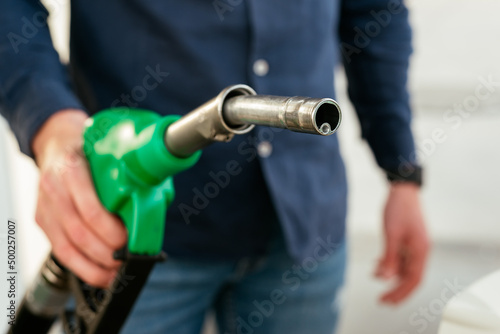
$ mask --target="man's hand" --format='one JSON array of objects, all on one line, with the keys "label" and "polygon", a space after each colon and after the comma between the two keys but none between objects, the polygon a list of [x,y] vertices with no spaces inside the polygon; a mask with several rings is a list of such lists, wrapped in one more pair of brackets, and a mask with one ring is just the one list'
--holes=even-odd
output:
[{"label": "man's hand", "polygon": [[52,252],[59,261],[84,281],[93,286],[107,288],[115,276],[120,263],[112,258],[113,252],[126,244],[127,238],[126,229],[118,218],[105,210],[97,197],[85,157],[82,152],[82,134],[84,123],[88,116],[81,110],[63,110],[50,117],[38,132],[33,141],[33,151],[40,170],[40,180],[36,216],[36,222],[44,231],[52,245]]},{"label": "man's hand", "polygon": [[385,208],[384,215],[385,252],[379,263],[375,275],[379,278],[386,279],[397,278],[397,283],[395,287],[381,296],[381,302],[396,304],[408,297],[421,281],[424,272],[429,246],[429,242],[419,202],[419,187],[412,183],[393,183],[390,192]]}]

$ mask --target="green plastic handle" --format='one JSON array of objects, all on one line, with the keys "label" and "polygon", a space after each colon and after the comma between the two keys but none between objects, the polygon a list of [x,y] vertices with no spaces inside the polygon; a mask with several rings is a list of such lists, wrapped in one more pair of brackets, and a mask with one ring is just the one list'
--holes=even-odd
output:
[{"label": "green plastic handle", "polygon": [[90,169],[98,196],[106,209],[118,215],[123,221],[128,233],[128,251],[134,254],[155,255],[160,254],[163,242],[165,218],[168,207],[173,201],[175,194],[172,176],[193,166],[199,160],[201,150],[186,159],[178,158],[169,153],[164,144],[164,134],[168,126],[180,118],[180,116],[169,116],[163,117],[151,111],[126,108],[114,108],[99,112],[88,120],[84,132],[84,152],[89,163]]}]

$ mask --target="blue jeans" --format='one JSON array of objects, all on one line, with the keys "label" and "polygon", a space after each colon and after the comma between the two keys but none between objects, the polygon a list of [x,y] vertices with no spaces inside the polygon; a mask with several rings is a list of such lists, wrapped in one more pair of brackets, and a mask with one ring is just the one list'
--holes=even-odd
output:
[{"label": "blue jeans", "polygon": [[144,333],[151,334],[200,334],[207,311],[214,310],[220,334],[302,334],[306,333],[325,334],[334,333],[339,313],[339,300],[344,278],[346,250],[345,243],[334,245],[326,238],[322,240],[318,239],[318,246],[313,257],[307,258],[299,263],[295,263],[286,252],[285,243],[281,237],[274,241],[268,254],[262,258],[223,262],[188,261],[171,258],[167,261],[156,265],[123,328],[121,333],[128,334]]}]

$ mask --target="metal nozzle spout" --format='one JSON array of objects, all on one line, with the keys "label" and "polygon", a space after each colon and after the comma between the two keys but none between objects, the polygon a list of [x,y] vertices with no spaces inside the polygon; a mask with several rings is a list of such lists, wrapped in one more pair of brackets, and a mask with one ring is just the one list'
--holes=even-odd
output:
[{"label": "metal nozzle spout", "polygon": [[294,131],[321,135],[325,136],[333,134],[338,129],[341,122],[341,111],[339,106],[334,100],[327,98],[286,97],[263,95],[257,95],[253,89],[245,85],[235,85],[225,89],[216,97],[183,117],[169,126],[165,134],[165,144],[170,153],[181,158],[187,157],[214,142],[230,141],[235,134],[243,134],[249,132],[256,125],[284,128]]},{"label": "metal nozzle spout", "polygon": [[236,126],[240,126],[244,124],[251,124],[268,126],[272,127],[285,128],[294,131],[322,135],[326,136],[333,134],[339,127],[341,120],[341,113],[340,108],[334,100],[327,98],[287,97],[260,95],[252,96],[239,96],[228,99],[223,106],[223,114],[226,121],[229,125]]}]

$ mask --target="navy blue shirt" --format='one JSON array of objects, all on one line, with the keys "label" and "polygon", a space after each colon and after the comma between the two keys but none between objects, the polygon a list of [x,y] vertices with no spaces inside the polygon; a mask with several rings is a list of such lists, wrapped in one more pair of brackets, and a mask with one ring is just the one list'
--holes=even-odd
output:
[{"label": "navy blue shirt", "polygon": [[[0,8],[0,108],[18,139],[21,150],[30,156],[33,136],[47,118],[59,110],[67,108],[83,108],[91,114],[112,106],[126,106],[150,109],[162,114],[184,114],[211,98],[229,84],[246,83],[262,94],[334,97],[333,68],[343,59],[349,83],[349,94],[359,116],[363,136],[372,148],[379,165],[387,171],[398,174],[404,161],[414,165],[414,145],[410,128],[410,110],[406,87],[408,60],[411,50],[411,36],[407,10],[399,0],[251,0],[240,1],[184,0],[129,0],[72,0],[71,5],[71,58],[69,66],[62,66],[53,48],[45,20],[46,12],[39,2],[32,0],[1,0]],[[175,176],[176,198],[167,215],[164,247],[171,255],[193,257],[236,258],[264,252],[273,225],[279,220],[291,255],[298,259],[312,255],[321,242],[335,242],[343,239],[346,210],[346,188],[345,174],[336,136],[323,137],[262,128],[258,128],[247,136],[239,136],[229,143],[215,144],[205,150],[199,163],[194,168]],[[257,148],[264,141],[268,152],[259,155]]]}]

